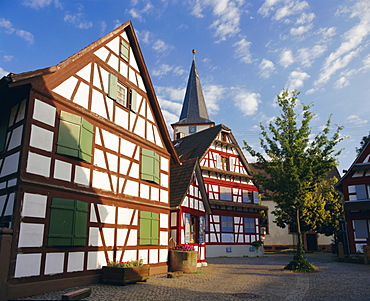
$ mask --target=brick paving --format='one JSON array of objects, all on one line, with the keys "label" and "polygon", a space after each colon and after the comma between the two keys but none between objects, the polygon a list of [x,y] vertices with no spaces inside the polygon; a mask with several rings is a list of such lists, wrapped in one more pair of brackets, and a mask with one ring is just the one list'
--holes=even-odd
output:
[{"label": "brick paving", "polygon": [[[336,262],[336,256],[329,254],[307,254],[306,258],[320,270],[314,273],[295,273],[286,271],[282,268],[292,259],[293,254],[266,254],[262,257],[254,258],[209,258],[207,267],[198,268],[197,273],[189,274],[176,278],[167,278],[165,274],[151,276],[147,282],[140,283],[124,286],[119,286],[98,284],[85,286],[91,288],[92,292],[91,296],[82,300],[114,301],[119,300],[227,300],[233,301],[248,300],[292,300],[296,301],[301,300],[309,301],[313,300],[338,301],[343,300],[370,301],[370,265]],[[76,287],[68,289],[24,298],[19,300],[61,300],[62,294],[84,287]]]}]

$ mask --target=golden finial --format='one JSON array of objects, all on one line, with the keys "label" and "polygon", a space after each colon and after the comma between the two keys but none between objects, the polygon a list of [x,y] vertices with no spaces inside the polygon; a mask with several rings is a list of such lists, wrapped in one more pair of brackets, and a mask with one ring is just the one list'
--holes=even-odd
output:
[{"label": "golden finial", "polygon": [[196,49],[193,49],[192,52],[193,56],[193,60],[195,60]]}]

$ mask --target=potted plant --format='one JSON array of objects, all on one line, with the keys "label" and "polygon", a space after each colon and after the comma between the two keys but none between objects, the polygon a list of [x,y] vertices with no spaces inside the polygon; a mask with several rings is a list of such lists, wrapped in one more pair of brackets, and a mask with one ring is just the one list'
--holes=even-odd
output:
[{"label": "potted plant", "polygon": [[196,252],[193,245],[187,244],[177,245],[170,250],[169,259],[169,265],[170,271],[174,272],[177,271],[181,271],[185,273],[193,273],[197,271],[197,266],[198,252]]},{"label": "potted plant", "polygon": [[148,265],[144,265],[142,259],[137,260],[133,260],[128,262],[123,262],[109,261],[107,265],[102,267],[102,283],[112,283],[116,284],[125,285],[130,283],[134,283],[138,282],[145,281],[149,278],[150,266]]},{"label": "potted plant", "polygon": [[263,245],[263,240],[256,240],[258,241],[253,241],[251,244],[253,248],[250,248],[250,252],[252,252],[256,253],[257,257],[262,256],[264,252]]}]

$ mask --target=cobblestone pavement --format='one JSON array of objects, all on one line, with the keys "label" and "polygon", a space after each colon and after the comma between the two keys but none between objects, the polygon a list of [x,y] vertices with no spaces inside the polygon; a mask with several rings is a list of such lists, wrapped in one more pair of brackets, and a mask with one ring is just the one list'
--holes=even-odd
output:
[{"label": "cobblestone pavement", "polygon": [[[294,273],[282,269],[292,258],[292,254],[266,254],[262,257],[256,258],[209,258],[207,267],[199,268],[197,273],[184,275],[178,278],[166,278],[166,274],[151,276],[147,282],[121,286],[97,284],[84,287],[91,287],[92,295],[84,300],[112,301],[117,300],[229,300],[239,301],[244,300],[271,300],[275,301],[286,300],[325,300],[346,301],[350,300],[365,301],[370,300],[370,265],[336,262],[336,256],[329,254],[306,254],[306,258],[320,270],[314,273]],[[29,297],[20,300],[61,300],[62,294],[79,289],[83,287],[76,287],[68,289]]]}]

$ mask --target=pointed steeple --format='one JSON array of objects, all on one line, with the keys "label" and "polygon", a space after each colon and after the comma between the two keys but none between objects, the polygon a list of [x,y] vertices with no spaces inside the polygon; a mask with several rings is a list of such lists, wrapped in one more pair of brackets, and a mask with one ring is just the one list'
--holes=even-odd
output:
[{"label": "pointed steeple", "polygon": [[[172,125],[176,133],[176,127],[186,125],[199,125],[202,129],[214,126],[214,122],[209,119],[207,108],[205,102],[198,72],[195,61],[195,50],[193,50],[193,58],[190,72],[186,90],[185,96],[179,121],[173,124]],[[188,132],[192,133],[195,131],[191,130]],[[189,133],[184,133],[186,135]]]}]

